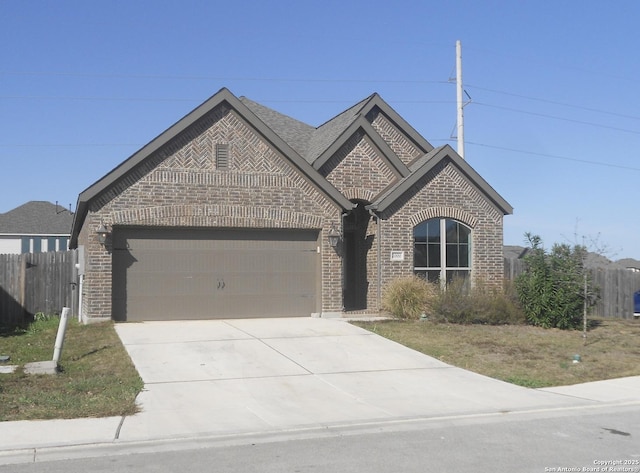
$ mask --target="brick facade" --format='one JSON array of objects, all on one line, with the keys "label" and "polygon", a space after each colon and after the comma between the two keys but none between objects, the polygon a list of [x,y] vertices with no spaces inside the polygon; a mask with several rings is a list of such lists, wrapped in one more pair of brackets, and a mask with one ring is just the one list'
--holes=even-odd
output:
[{"label": "brick facade", "polygon": [[[413,228],[420,223],[431,218],[448,218],[456,220],[472,229],[472,277],[495,287],[501,287],[503,279],[503,259],[502,255],[503,233],[503,215],[494,205],[489,205],[486,198],[482,196],[454,166],[449,163],[443,163],[433,172],[426,176],[420,184],[421,189],[395,210],[384,216],[382,223],[381,253],[387,270],[383,272],[381,283],[383,287],[396,277],[413,273]],[[403,262],[389,261],[390,251],[404,251],[406,256]]]},{"label": "brick facade", "polygon": [[[331,249],[326,236],[331,228],[341,229],[353,206],[359,203],[363,228],[359,228],[357,246],[364,256],[353,271],[366,273],[366,302],[361,301],[367,311],[378,311],[382,290],[394,277],[413,274],[413,227],[428,218],[445,217],[460,221],[472,229],[472,276],[497,284],[502,280],[502,218],[509,211],[508,204],[502,208],[489,198],[482,186],[470,179],[470,171],[460,172],[460,160],[442,159],[381,212],[364,210],[410,176],[410,167],[433,148],[403,131],[384,111],[385,104],[373,96],[371,108],[365,111],[369,129],[360,129],[343,139],[336,152],[319,167],[316,178],[305,166],[295,165],[288,154],[292,151],[262,128],[263,124],[240,105],[232,95],[228,99],[215,102],[215,106],[165,140],[124,172],[117,174],[87,198],[78,200],[84,205],[79,222],[74,222],[76,243],[84,247],[86,266],[81,310],[86,319],[107,319],[111,317],[112,259],[110,241],[104,246],[98,243],[95,231],[102,223],[114,229],[131,226],[212,228],[266,228],[311,229],[320,231],[321,248],[319,313],[342,312],[345,269],[345,248]],[[216,144],[229,145],[229,168],[216,169]],[[390,252],[399,250],[405,253],[405,261],[390,261]],[[389,156],[375,142],[381,138],[395,156]],[[341,204],[329,195],[334,188],[342,197]],[[310,132],[301,126],[301,133]]]},{"label": "brick facade", "polygon": [[[90,263],[86,269],[82,313],[94,318],[111,318],[111,256],[109,246],[103,247],[89,229],[95,229],[102,223],[116,229],[120,226],[262,228],[320,229],[325,233],[334,225],[339,227],[341,213],[324,195],[311,185],[239,118],[233,110],[220,107],[194,125],[190,132],[169,143],[127,177],[95,199],[90,207],[81,240],[85,246],[86,258]],[[323,237],[322,292],[322,308],[326,311],[340,311],[342,307],[340,281],[340,259]],[[230,143],[230,169],[216,170],[213,156],[215,143]]]}]

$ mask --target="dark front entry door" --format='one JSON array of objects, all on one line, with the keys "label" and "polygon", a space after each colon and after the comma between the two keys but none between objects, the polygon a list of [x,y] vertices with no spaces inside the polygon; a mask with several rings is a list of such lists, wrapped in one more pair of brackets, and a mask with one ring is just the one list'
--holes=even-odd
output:
[{"label": "dark front entry door", "polygon": [[367,308],[367,299],[369,286],[368,275],[368,253],[371,247],[373,236],[368,236],[368,228],[370,220],[370,214],[365,208],[366,203],[359,201],[357,206],[344,220],[345,269],[344,302],[345,310],[363,310]]}]

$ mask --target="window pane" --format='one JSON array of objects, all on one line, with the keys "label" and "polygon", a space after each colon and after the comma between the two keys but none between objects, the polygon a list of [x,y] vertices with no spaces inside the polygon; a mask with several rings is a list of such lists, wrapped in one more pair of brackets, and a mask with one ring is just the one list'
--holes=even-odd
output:
[{"label": "window pane", "polygon": [[458,225],[459,229],[458,232],[459,238],[459,242],[464,244],[468,244],[470,239],[469,239],[471,231],[470,229],[463,225]]},{"label": "window pane", "polygon": [[56,240],[58,240],[54,237],[50,237],[48,238],[47,239],[47,251],[56,251]]},{"label": "window pane", "polygon": [[428,241],[431,243],[440,243],[440,219],[433,219],[426,222],[427,224],[427,231]]},{"label": "window pane", "polygon": [[458,245],[454,244],[446,244],[446,267],[458,267],[459,265]]},{"label": "window pane", "polygon": [[60,238],[58,239],[59,243],[59,250],[62,251],[68,251],[68,243],[69,239],[67,238]]},{"label": "window pane", "polygon": [[426,276],[428,281],[434,283],[439,283],[441,274],[442,273],[438,270],[439,271],[426,271]]},{"label": "window pane", "polygon": [[466,283],[468,283],[469,276],[469,272],[464,270],[448,270],[446,273],[446,280],[447,284],[450,284],[455,281],[460,280],[464,281],[466,285]]},{"label": "window pane", "polygon": [[30,248],[31,239],[27,237],[22,237],[21,248],[21,252],[24,253],[30,253],[31,249]]},{"label": "window pane", "polygon": [[414,247],[414,267],[427,267],[427,244],[416,244]]},{"label": "window pane", "polygon": [[458,223],[452,220],[446,219],[446,243],[458,243]]},{"label": "window pane", "polygon": [[33,251],[34,253],[38,253],[41,252],[41,243],[42,239],[38,237],[34,237],[33,240]]},{"label": "window pane", "polygon": [[459,258],[458,267],[470,267],[469,254],[469,249],[468,245],[460,245],[458,249],[459,249]]},{"label": "window pane", "polygon": [[426,242],[427,240],[427,222],[423,222],[415,227],[414,228],[414,242]]},{"label": "window pane", "polygon": [[428,250],[427,267],[440,267],[441,263],[440,252],[440,244],[428,244]]}]

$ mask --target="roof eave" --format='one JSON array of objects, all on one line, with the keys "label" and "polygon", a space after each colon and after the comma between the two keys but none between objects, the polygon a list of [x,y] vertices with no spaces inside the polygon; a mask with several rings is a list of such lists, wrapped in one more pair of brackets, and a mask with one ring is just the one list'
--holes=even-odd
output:
[{"label": "roof eave", "polygon": [[410,170],[382,138],[373,128],[364,116],[360,116],[350,124],[340,135],[313,163],[314,169],[319,170],[360,128],[371,139],[373,143],[381,152],[394,169],[400,176],[405,177],[410,174]]},{"label": "roof eave", "polygon": [[215,94],[136,152],[115,168],[79,194],[73,222],[70,243],[71,248],[76,248],[79,233],[88,212],[88,203],[99,194],[120,179],[168,142],[176,137],[190,126],[224,102],[237,111],[284,155],[312,182],[326,194],[335,204],[344,209],[352,209],[352,203],[327,181],[321,178],[317,171],[282,139],[268,127],[244,104],[227,89],[223,87]]},{"label": "roof eave", "polygon": [[360,112],[364,115],[370,112],[376,105],[383,113],[394,125],[394,126],[407,135],[407,136],[423,153],[427,153],[433,150],[435,148],[424,137],[403,118],[379,95],[376,92],[372,97],[365,105]]},{"label": "roof eave", "polygon": [[468,163],[454,151],[449,144],[432,151],[433,156],[426,160],[424,164],[417,169],[408,177],[396,185],[394,189],[377,201],[367,207],[377,212],[382,213],[407,192],[438,163],[447,158],[451,160],[487,198],[491,200],[496,207],[505,215],[509,215],[513,213],[513,207],[492,188]]}]

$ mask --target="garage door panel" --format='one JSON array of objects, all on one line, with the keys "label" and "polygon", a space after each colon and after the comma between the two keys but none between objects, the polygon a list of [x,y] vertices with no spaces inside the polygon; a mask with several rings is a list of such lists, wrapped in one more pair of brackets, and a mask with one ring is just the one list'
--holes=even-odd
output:
[{"label": "garage door panel", "polygon": [[247,317],[306,316],[317,310],[317,270],[319,263],[317,248],[318,231],[293,230],[210,230],[129,228],[114,230],[114,267],[113,296],[114,318],[128,320],[149,320]]}]

